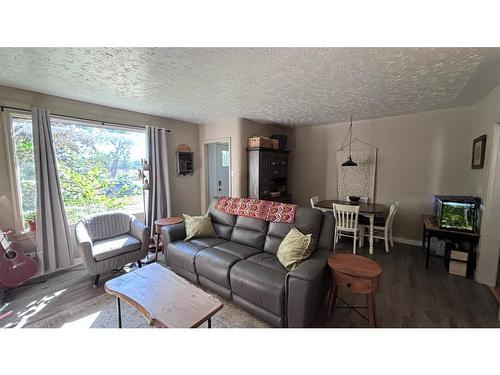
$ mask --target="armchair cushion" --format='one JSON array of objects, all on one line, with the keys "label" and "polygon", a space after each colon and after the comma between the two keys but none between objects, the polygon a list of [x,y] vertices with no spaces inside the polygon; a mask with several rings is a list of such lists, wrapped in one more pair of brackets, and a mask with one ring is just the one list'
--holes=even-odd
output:
[{"label": "armchair cushion", "polygon": [[141,249],[142,242],[136,238],[130,235],[123,235],[104,240],[94,242],[92,249],[93,258],[97,261],[103,261],[101,260],[112,258],[118,255],[130,252],[136,250]]},{"label": "armchair cushion", "polygon": [[86,217],[82,220],[92,241],[98,241],[126,234],[130,232],[130,224],[132,216],[123,212],[107,212],[91,215]]}]

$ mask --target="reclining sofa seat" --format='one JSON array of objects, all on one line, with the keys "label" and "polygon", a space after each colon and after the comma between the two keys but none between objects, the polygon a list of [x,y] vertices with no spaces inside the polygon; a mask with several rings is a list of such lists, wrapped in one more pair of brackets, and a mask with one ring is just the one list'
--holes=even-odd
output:
[{"label": "reclining sofa seat", "polygon": [[[215,209],[216,199],[213,199],[208,210],[217,236],[216,238],[202,238],[184,241],[186,236],[184,223],[161,228],[166,249],[165,254],[167,262],[173,271],[191,281],[207,287],[273,325],[279,327],[306,327],[313,323],[322,305],[329,286],[329,274],[327,270],[327,260],[333,246],[333,216],[331,212],[325,212],[307,207],[298,207],[294,224],[269,222],[253,218],[228,214]],[[293,225],[303,233],[312,233],[312,242],[313,254],[293,270],[289,272],[282,266],[276,256],[279,245]]]}]

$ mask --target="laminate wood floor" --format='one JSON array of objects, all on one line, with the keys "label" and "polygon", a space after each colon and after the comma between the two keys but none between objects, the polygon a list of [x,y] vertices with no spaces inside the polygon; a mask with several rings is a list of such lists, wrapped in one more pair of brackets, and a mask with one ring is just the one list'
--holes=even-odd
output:
[{"label": "laminate wood floor", "polygon": [[[383,270],[381,277],[379,291],[376,296],[377,318],[380,327],[500,327],[498,320],[498,303],[488,287],[478,284],[471,280],[448,274],[439,258],[431,258],[430,271],[424,270],[425,254],[423,249],[411,245],[396,244],[389,254],[386,254],[381,243],[376,243],[373,259],[379,263]],[[104,293],[104,282],[118,273],[102,276],[99,288],[92,288],[92,280],[81,264],[68,270],[58,272],[45,278],[46,282],[18,288],[8,291],[5,297],[6,304],[0,311],[0,327],[23,327],[57,313],[71,306],[84,302]],[[367,327],[367,322],[350,309],[339,308],[334,310],[332,318],[325,326],[329,327]],[[352,304],[365,306],[365,298],[340,290],[338,295]],[[338,252],[351,252],[351,242],[341,242],[338,247]],[[369,257],[367,246],[357,254]],[[317,326],[324,326],[320,315]],[[160,262],[164,264],[163,258],[160,254]]]}]

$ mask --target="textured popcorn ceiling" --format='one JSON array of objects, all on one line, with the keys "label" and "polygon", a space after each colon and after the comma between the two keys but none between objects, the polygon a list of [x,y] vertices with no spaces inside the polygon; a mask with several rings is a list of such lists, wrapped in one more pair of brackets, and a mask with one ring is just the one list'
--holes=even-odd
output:
[{"label": "textured popcorn ceiling", "polygon": [[374,118],[472,104],[500,81],[500,57],[498,49],[457,48],[379,48],[322,48],[258,48],[254,49],[240,48],[118,48],[35,48],[0,48],[0,84],[130,110],[199,123],[222,118],[242,117],[259,121],[298,125],[308,125],[333,123],[347,120],[351,114],[357,119]]}]

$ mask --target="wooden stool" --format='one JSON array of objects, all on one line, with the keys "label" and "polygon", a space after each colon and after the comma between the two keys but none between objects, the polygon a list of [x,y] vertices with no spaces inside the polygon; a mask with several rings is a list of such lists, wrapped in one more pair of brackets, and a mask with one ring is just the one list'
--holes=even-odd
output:
[{"label": "wooden stool", "polygon": [[160,239],[162,243],[161,245],[163,246],[162,236],[161,233],[161,229],[163,226],[167,226],[181,223],[183,222],[183,218],[179,217],[169,217],[165,218],[162,218],[158,219],[154,222],[155,226],[156,234],[156,251],[155,258],[156,262],[158,259],[158,255],[160,244]]},{"label": "wooden stool", "polygon": [[371,327],[376,327],[376,317],[374,296],[378,286],[379,277],[382,271],[381,267],[373,260],[353,254],[334,254],[329,257],[328,262],[331,271],[332,281],[328,298],[327,323],[330,319],[332,310],[335,304],[339,287],[344,287],[355,293],[367,295],[367,307],[369,315],[368,319],[357,311],[356,308],[341,299],[347,306],[351,308],[357,313],[369,321]]}]

